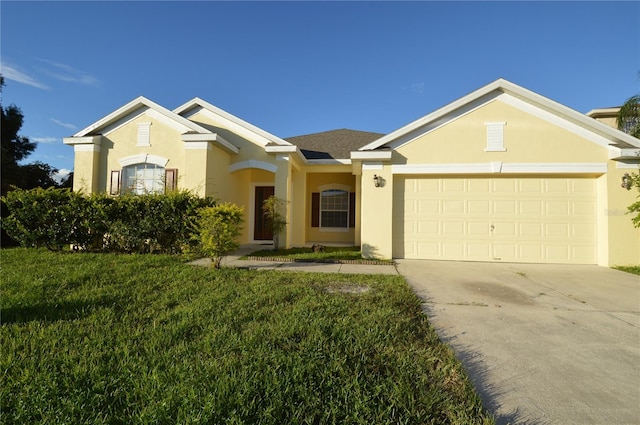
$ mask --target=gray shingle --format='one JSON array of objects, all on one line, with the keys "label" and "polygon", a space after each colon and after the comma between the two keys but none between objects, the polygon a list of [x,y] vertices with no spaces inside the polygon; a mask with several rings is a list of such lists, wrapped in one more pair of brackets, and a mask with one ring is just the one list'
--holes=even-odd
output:
[{"label": "gray shingle", "polygon": [[349,159],[351,152],[378,139],[384,135],[384,134],[346,129],[338,129],[329,131],[287,138],[285,140],[290,143],[296,145],[307,159]]}]

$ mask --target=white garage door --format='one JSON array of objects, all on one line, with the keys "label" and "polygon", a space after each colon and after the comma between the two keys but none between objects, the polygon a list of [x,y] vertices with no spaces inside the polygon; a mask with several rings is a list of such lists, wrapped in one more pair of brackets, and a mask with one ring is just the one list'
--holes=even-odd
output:
[{"label": "white garage door", "polygon": [[394,181],[394,199],[398,201],[394,210],[393,235],[393,254],[395,258],[521,262],[596,264],[596,181],[592,178],[440,178],[395,176]]}]

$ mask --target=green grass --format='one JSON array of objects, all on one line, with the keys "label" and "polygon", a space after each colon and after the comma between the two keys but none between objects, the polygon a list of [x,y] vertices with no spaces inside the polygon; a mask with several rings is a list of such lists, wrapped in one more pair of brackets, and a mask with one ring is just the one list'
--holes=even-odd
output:
[{"label": "green grass", "polygon": [[[297,261],[316,261],[320,262],[327,261],[338,261],[342,260],[355,261],[364,261],[359,247],[333,247],[325,246],[325,252],[313,253],[309,247],[299,247],[287,249],[281,249],[277,251],[271,250],[261,250],[252,253],[248,255],[254,257],[286,258]],[[377,260],[384,263],[393,264],[392,260]]]},{"label": "green grass", "polygon": [[635,265],[637,266],[617,266],[613,268],[619,270],[638,275],[640,275],[640,265]]},{"label": "green grass", "polygon": [[400,276],[346,275],[202,268],[188,265],[175,256],[54,253],[39,250],[7,249],[0,251],[2,279],[0,342],[0,393],[1,423],[40,424],[407,424],[493,424],[451,350],[441,343],[421,311],[421,304]]}]

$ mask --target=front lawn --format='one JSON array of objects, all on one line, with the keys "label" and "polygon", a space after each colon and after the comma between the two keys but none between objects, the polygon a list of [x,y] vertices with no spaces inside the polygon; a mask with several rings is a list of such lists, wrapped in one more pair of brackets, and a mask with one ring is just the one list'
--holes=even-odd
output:
[{"label": "front lawn", "polygon": [[347,275],[225,269],[219,270],[190,266],[175,257],[155,255],[75,254],[22,249],[3,249],[1,255],[2,283],[0,340],[2,381],[0,392],[1,423],[28,424],[189,424],[493,424],[451,350],[440,342],[421,311],[420,303],[400,276]]}]

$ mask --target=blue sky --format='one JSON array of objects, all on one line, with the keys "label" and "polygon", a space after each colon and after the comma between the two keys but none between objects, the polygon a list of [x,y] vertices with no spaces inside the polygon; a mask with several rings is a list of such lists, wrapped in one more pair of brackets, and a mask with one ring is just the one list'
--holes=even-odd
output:
[{"label": "blue sky", "polygon": [[616,106],[640,90],[640,2],[203,2],[0,2],[2,72],[6,82],[2,95],[2,105],[17,104],[26,116],[21,134],[39,143],[37,150],[26,161],[42,161],[60,169],[73,169],[73,149],[62,144],[62,138],[71,135],[140,95],[172,109],[197,96],[281,138],[340,128],[388,133],[500,77],[585,113],[594,108]]}]

